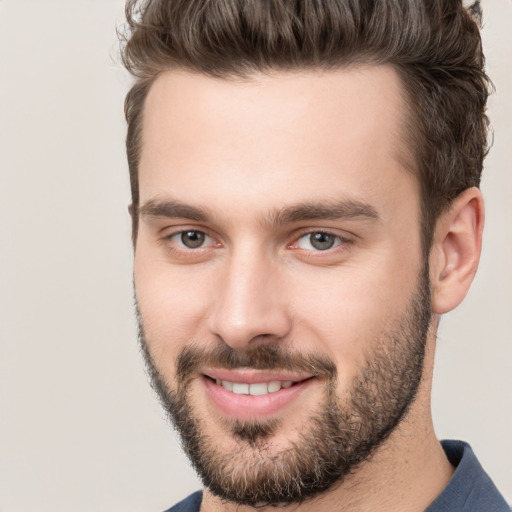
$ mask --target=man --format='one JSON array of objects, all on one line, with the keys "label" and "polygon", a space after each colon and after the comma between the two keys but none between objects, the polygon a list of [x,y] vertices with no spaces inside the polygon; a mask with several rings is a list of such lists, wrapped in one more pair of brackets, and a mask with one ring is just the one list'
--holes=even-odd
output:
[{"label": "man", "polygon": [[461,303],[475,275],[481,247],[484,210],[479,185],[488,132],[485,108],[488,91],[477,21],[478,5],[466,10],[460,1],[236,0],[152,0],[140,3],[134,0],[126,4],[131,33],[124,50],[124,62],[137,79],[126,100],[128,127],[127,147],[131,178],[135,281],[141,343],[154,386],[180,434],[185,449],[206,488],[171,509],[175,511],[266,510],[278,506],[286,510],[506,511],[508,507],[466,443],[437,441],[430,412],[430,394],[438,318]]}]

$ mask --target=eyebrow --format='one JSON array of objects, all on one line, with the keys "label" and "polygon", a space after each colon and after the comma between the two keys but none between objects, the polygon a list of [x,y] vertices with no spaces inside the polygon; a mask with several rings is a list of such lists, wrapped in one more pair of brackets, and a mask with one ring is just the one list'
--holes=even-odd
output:
[{"label": "eyebrow", "polygon": [[[277,227],[300,222],[316,220],[339,220],[343,219],[358,220],[379,220],[379,215],[374,207],[361,201],[352,199],[347,200],[312,202],[305,202],[273,210],[267,213],[263,220],[263,224],[272,227]],[[212,220],[213,215],[205,209],[174,200],[153,200],[148,201],[140,207],[138,212],[141,217],[181,218],[199,222],[207,222]]]},{"label": "eyebrow", "polygon": [[148,200],[143,206],[139,207],[139,215],[144,218],[147,217],[182,218],[199,222],[206,222],[211,216],[204,209],[173,200]]},{"label": "eyebrow", "polygon": [[358,200],[350,199],[345,200],[300,203],[272,212],[267,216],[266,223],[272,226],[279,226],[299,222],[315,220],[340,220],[344,219],[357,220],[378,220],[379,216],[375,208],[368,204]]}]

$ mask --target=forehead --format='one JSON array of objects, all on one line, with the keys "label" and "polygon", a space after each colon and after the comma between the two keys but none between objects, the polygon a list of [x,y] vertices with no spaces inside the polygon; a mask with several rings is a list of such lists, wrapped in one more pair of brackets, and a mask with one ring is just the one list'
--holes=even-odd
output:
[{"label": "forehead", "polygon": [[145,104],[139,178],[141,203],[162,195],[169,195],[183,201],[207,202],[214,209],[216,197],[224,206],[238,202],[244,206],[264,207],[266,201],[285,205],[288,200],[302,201],[344,195],[357,199],[371,192],[376,198],[385,190],[396,195],[401,193],[400,180],[412,181],[410,173],[404,172],[401,156],[405,146],[402,128],[406,109],[399,77],[392,68],[385,66],[355,67],[333,71],[281,72],[253,75],[246,79],[220,79],[194,73],[169,71],[159,76],[151,87]]}]

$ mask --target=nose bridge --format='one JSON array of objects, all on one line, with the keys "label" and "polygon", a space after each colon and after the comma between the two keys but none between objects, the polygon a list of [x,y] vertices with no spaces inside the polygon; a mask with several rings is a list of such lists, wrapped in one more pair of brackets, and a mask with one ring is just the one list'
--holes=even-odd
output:
[{"label": "nose bridge", "polygon": [[246,347],[257,338],[278,339],[286,335],[290,328],[290,320],[276,262],[263,251],[250,246],[233,251],[227,259],[224,270],[219,276],[218,287],[219,293],[213,309],[212,322],[212,331],[231,347],[237,349],[242,349]]}]

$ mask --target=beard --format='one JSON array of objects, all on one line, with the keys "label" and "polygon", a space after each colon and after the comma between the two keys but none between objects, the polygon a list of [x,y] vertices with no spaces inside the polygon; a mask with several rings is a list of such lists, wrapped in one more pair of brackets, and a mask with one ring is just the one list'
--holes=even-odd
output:
[{"label": "beard", "polygon": [[[152,357],[139,314],[139,339],[152,384],[181,438],[182,445],[204,485],[219,498],[243,505],[256,506],[300,503],[340,483],[363,462],[369,459],[401,422],[415,399],[422,376],[426,342],[431,318],[429,273],[427,264],[420,277],[417,288],[404,312],[394,320],[392,326],[371,342],[372,351],[366,358],[343,399],[337,395],[337,369],[333,361],[323,355],[296,353],[279,343],[262,345],[239,352],[223,343],[209,349],[192,344],[183,349],[176,361],[176,389],[171,388]],[[215,367],[232,369],[248,367],[261,370],[285,370],[308,373],[323,383],[323,400],[311,413],[294,440],[284,449],[277,451],[272,448],[272,438],[283,422],[278,419],[259,421],[223,420],[221,426],[234,443],[234,447],[228,451],[209,432],[206,411],[198,410],[190,394],[192,380],[203,367]]]}]

